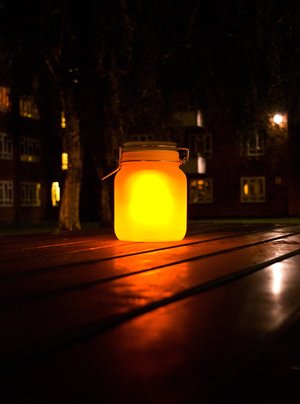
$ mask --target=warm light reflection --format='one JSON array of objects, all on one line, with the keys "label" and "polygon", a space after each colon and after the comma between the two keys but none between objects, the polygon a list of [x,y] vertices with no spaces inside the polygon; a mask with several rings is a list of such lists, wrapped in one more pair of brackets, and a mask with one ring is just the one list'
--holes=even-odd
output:
[{"label": "warm light reflection", "polygon": [[249,193],[249,188],[248,183],[245,183],[243,187],[243,191],[244,195],[248,195]]},{"label": "warm light reflection", "polygon": [[[126,296],[127,301],[135,306],[141,306],[156,301],[170,297],[175,292],[187,288],[195,275],[197,278],[197,274],[190,274],[190,265],[187,263],[181,263],[173,270],[169,268],[164,268],[152,271],[147,271],[143,272],[133,280],[133,277],[124,277],[122,281],[114,283],[114,293],[118,295]],[[130,257],[130,261],[131,265],[138,265],[142,268],[148,268],[153,266],[153,259],[155,259],[155,253],[149,253],[149,257],[141,258],[144,256],[136,256]],[[175,259],[167,250],[162,259],[157,264],[161,265]],[[148,335],[150,338],[151,330],[148,330]],[[119,272],[119,261],[117,264]],[[132,296],[132,301],[130,302],[130,296]],[[157,327],[159,330],[160,326],[158,323]],[[159,331],[156,329],[155,334]]]},{"label": "warm light reflection", "polygon": [[279,262],[274,264],[273,264],[271,268],[272,272],[272,292],[274,295],[278,295],[281,293],[282,289],[282,282],[283,278],[282,273],[282,266],[283,266],[281,262]]}]

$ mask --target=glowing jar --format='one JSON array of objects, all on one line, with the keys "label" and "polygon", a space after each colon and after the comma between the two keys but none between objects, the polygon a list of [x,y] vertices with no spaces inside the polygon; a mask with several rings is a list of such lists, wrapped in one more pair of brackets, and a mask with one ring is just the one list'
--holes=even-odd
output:
[{"label": "glowing jar", "polygon": [[115,176],[114,195],[114,204],[115,214],[114,221],[115,233],[118,239],[129,241],[170,241],[181,240],[185,236],[187,221],[187,185],[185,173],[178,167],[183,163],[179,155],[179,150],[184,150],[188,153],[187,149],[177,148],[174,142],[127,142],[121,150],[120,155],[120,169]]}]

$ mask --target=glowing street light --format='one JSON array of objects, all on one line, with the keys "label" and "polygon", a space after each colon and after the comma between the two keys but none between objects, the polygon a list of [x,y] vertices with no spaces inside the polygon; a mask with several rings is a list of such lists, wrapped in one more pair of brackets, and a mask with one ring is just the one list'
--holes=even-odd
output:
[{"label": "glowing street light", "polygon": [[271,122],[273,126],[276,126],[281,128],[285,128],[287,125],[287,114],[277,113],[271,117]]},{"label": "glowing street light", "polygon": [[273,118],[273,122],[279,125],[283,123],[283,115],[279,114],[275,114]]}]

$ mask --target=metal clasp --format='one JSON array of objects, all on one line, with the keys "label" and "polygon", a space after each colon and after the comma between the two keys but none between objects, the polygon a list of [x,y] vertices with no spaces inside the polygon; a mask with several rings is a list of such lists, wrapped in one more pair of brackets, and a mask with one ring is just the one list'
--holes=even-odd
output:
[{"label": "metal clasp", "polygon": [[181,161],[183,162],[180,164],[185,164],[188,160],[189,162],[189,149],[187,148],[179,147],[175,148],[179,151],[184,151],[186,153],[184,157],[183,157]]},{"label": "metal clasp", "polygon": [[[123,151],[122,147],[119,147],[119,151],[118,166],[117,168],[105,176],[101,178],[101,182],[102,181],[108,178],[119,171],[121,168],[121,166]],[[188,148],[178,147],[174,147],[174,150],[179,151],[177,152],[183,151],[185,152],[185,156],[181,159],[181,164],[185,164],[189,159],[189,150]],[[160,161],[162,162],[166,160],[146,160],[149,161]],[[142,147],[140,146],[136,148],[139,149]],[[160,146],[163,147],[164,145]],[[150,146],[148,145],[147,145],[148,147]],[[158,145],[155,146],[158,147]]]},{"label": "metal clasp", "polygon": [[122,147],[119,147],[119,151],[118,166],[117,168],[105,176],[101,178],[101,182],[102,181],[108,178],[117,172],[121,169],[121,163],[122,151]]}]

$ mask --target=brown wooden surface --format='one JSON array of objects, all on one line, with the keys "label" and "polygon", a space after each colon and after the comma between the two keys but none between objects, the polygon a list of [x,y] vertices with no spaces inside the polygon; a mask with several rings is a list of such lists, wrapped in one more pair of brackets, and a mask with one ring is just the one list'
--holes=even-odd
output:
[{"label": "brown wooden surface", "polygon": [[154,403],[205,402],[217,393],[254,359],[260,356],[270,344],[299,319],[300,303],[300,225],[246,224],[211,224],[191,223],[185,239],[180,242],[164,243],[133,243],[117,241],[111,232],[102,230],[88,234],[59,235],[47,234],[0,237],[1,258],[0,262],[1,376],[4,403],[116,403],[148,402]]}]

